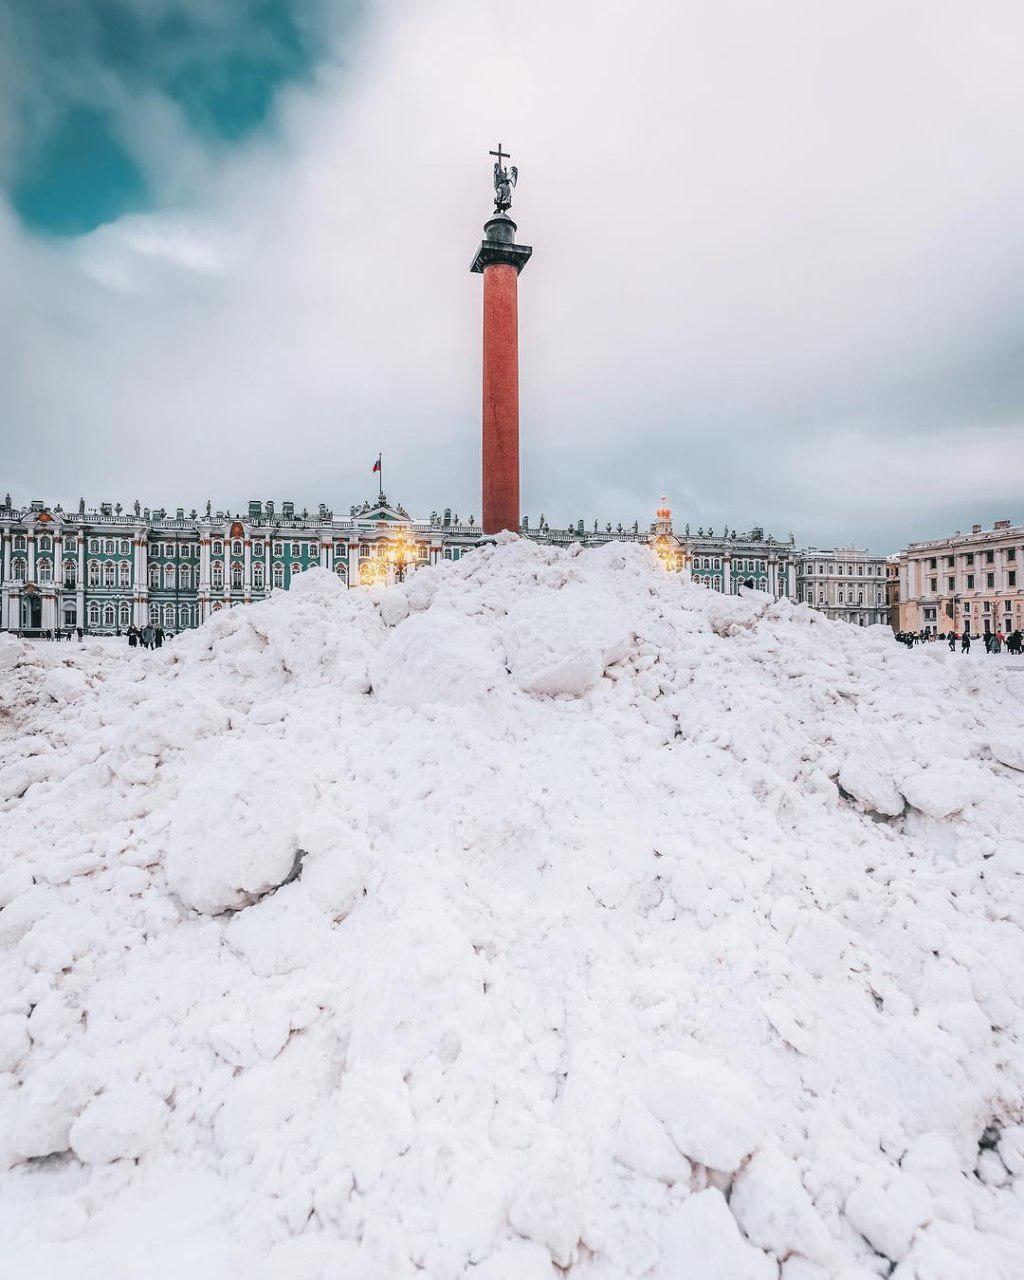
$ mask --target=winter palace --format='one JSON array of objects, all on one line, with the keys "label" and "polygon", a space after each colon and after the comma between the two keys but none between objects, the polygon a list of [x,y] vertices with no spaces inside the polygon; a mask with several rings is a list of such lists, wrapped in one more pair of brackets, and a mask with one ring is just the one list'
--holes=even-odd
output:
[{"label": "winter palace", "polygon": [[[153,621],[170,633],[201,624],[215,610],[263,598],[274,588],[287,588],[295,574],[317,565],[336,573],[351,587],[395,580],[413,568],[443,560],[456,560],[487,539],[472,516],[466,522],[448,510],[424,520],[412,519],[404,507],[381,494],[339,518],[323,504],[316,513],[296,510],[293,502],[250,501],[247,514],[176,512],[101,503],[97,509],[69,512],[36,499],[26,508],[16,508],[8,497],[0,508],[3,577],[0,601],[0,629],[40,634],[81,626],[87,632],[108,634]],[[792,536],[780,542],[757,527],[749,532],[673,529],[670,510],[663,504],[650,527],[576,524],[554,529],[542,516],[533,524],[524,516],[521,534],[544,543],[596,545],[615,539],[650,544],[670,569],[688,572],[707,587],[731,593],[743,584],[796,599],[798,556]]]}]

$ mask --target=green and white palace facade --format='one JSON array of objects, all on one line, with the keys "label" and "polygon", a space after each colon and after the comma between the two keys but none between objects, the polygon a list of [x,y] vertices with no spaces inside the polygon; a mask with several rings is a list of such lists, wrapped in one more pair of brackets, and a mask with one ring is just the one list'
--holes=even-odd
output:
[{"label": "green and white palace facade", "polygon": [[[465,522],[448,510],[420,521],[382,494],[340,518],[322,504],[314,515],[290,502],[251,501],[245,514],[156,510],[103,503],[89,511],[83,501],[73,513],[37,500],[20,509],[8,497],[0,508],[2,555],[0,629],[36,636],[78,628],[95,635],[122,632],[130,625],[158,624],[171,633],[200,625],[215,611],[265,598],[272,590],[287,589],[296,575],[316,566],[336,574],[349,587],[385,583],[425,565],[459,559],[487,540],[472,516]],[[669,509],[663,504],[649,527],[576,524],[553,529],[543,517],[532,525],[525,516],[520,533],[543,543],[597,545],[616,540],[649,544],[669,570],[684,572],[708,588],[734,594],[743,584],[796,600],[798,554],[792,538],[780,542],[757,528],[745,533],[674,530]]]}]

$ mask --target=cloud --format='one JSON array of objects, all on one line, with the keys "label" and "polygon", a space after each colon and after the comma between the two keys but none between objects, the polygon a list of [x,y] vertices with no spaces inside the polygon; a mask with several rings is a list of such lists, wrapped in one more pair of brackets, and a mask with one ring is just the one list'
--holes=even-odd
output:
[{"label": "cloud", "polygon": [[[348,12],[325,31],[320,64],[308,81],[279,89],[269,125],[218,155],[179,167],[172,200],[63,245],[36,242],[10,213],[0,221],[1,321],[8,333],[0,395],[12,487],[26,496],[135,498],[155,505],[242,504],[250,494],[346,507],[366,495],[371,460],[383,449],[394,494],[422,513],[447,504],[478,513],[480,281],[467,270],[490,204],[488,150],[501,137],[521,170],[513,213],[535,251],[520,286],[525,511],[551,519],[644,520],[666,491],[681,522],[765,526],[808,542],[867,540],[881,552],[941,517],[960,525],[1005,514],[1007,457],[1017,458],[1024,426],[1022,169],[1024,90],[1012,58],[1024,31],[1018,6],[859,2],[572,4],[395,3],[373,10],[354,45]],[[168,126],[149,164],[178,144]]]}]

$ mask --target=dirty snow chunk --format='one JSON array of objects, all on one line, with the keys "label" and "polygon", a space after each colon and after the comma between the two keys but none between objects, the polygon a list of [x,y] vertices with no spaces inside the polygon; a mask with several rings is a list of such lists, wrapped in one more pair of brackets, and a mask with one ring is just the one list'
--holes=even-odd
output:
[{"label": "dirty snow chunk", "polygon": [[761,1141],[764,1120],[761,1105],[755,1090],[745,1078],[723,1064],[677,1052],[662,1055],[646,1072],[642,1097],[652,1113],[661,1121],[678,1150],[690,1159],[722,1172],[733,1172]]},{"label": "dirty snow chunk", "polygon": [[28,1029],[28,1019],[22,1014],[9,1013],[0,1017],[0,1072],[13,1071],[31,1047]]},{"label": "dirty snow chunk", "polygon": [[230,744],[201,762],[173,808],[167,836],[167,884],[189,906],[208,915],[239,908],[279,885],[292,873],[298,849],[296,831],[311,800],[311,785],[302,760],[273,742]]},{"label": "dirty snow chunk", "polygon": [[1024,771],[1024,741],[1006,740],[991,743],[990,749],[995,759],[1005,766],[1020,771]]},{"label": "dirty snow chunk", "polygon": [[931,1218],[933,1207],[931,1197],[923,1182],[911,1175],[898,1170],[886,1184],[878,1180],[863,1181],[846,1199],[845,1214],[849,1222],[882,1255],[897,1263],[910,1247],[915,1231]]},{"label": "dirty snow chunk", "polygon": [[82,1062],[68,1063],[66,1053],[62,1060],[48,1062],[34,1072],[18,1092],[18,1106],[13,1108],[9,1138],[12,1153],[19,1159],[31,1159],[63,1152],[68,1149],[71,1125],[94,1092]]},{"label": "dirty snow chunk", "polygon": [[451,708],[479,703],[490,697],[497,688],[508,685],[508,676],[488,632],[474,619],[438,608],[411,615],[389,631],[370,665],[370,675],[374,696],[388,705],[416,710],[436,704]]},{"label": "dirty snow chunk", "polygon": [[70,1127],[70,1145],[76,1156],[85,1164],[102,1164],[125,1158],[137,1158],[152,1148],[159,1138],[168,1111],[162,1100],[137,1083],[113,1086],[93,1100]]},{"label": "dirty snow chunk", "polygon": [[634,635],[630,621],[614,598],[600,591],[588,590],[573,582],[557,592],[519,600],[511,607],[504,633],[507,661],[516,685],[525,692],[538,695],[580,697],[600,679],[607,666],[625,657],[632,647]]},{"label": "dirty snow chunk", "polygon": [[638,1099],[629,1099],[624,1106],[616,1139],[615,1158],[627,1167],[671,1185],[688,1180],[692,1171],[690,1162],[681,1155],[667,1135],[664,1127]]},{"label": "dirty snow chunk", "polygon": [[552,1264],[550,1254],[547,1249],[528,1240],[517,1240],[506,1244],[466,1274],[474,1280],[557,1280],[559,1273]]},{"label": "dirty snow chunk", "polygon": [[652,1276],[652,1280],[681,1280],[685,1277],[698,1277],[702,1280],[776,1280],[779,1270],[776,1262],[744,1240],[721,1192],[712,1188],[688,1197],[665,1221],[661,1235],[661,1259]]},{"label": "dirty snow chunk", "polygon": [[842,789],[864,804],[869,810],[885,816],[899,816],[904,810],[904,798],[897,789],[890,771],[880,766],[867,756],[856,756],[847,759],[839,771],[839,783]]},{"label": "dirty snow chunk", "polygon": [[954,765],[935,766],[915,771],[904,777],[899,786],[908,803],[915,809],[935,819],[944,819],[963,810],[966,806],[980,799],[985,789],[984,780],[967,761]]},{"label": "dirty snow chunk", "polygon": [[23,863],[17,863],[0,873],[0,908],[4,908],[16,898],[33,887],[34,880],[31,871]]},{"label": "dirty snow chunk", "polygon": [[791,1253],[798,1253],[818,1261],[825,1260],[830,1249],[827,1230],[804,1187],[794,1163],[777,1150],[766,1150],[756,1154],[737,1178],[730,1201],[731,1212],[749,1241],[781,1258]]}]

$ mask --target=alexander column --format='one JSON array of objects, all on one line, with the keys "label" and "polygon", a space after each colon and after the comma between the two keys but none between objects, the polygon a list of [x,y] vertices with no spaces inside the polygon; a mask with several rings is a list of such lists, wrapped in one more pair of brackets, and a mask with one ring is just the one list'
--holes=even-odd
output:
[{"label": "alexander column", "polygon": [[517,167],[505,168],[503,161],[511,157],[498,146],[494,167],[495,213],[485,224],[483,239],[470,270],[483,275],[482,478],[482,529],[487,534],[520,529],[518,351],[518,321],[517,278],[532,253],[532,247],[515,244],[516,223],[508,216],[512,191],[517,181]]}]

